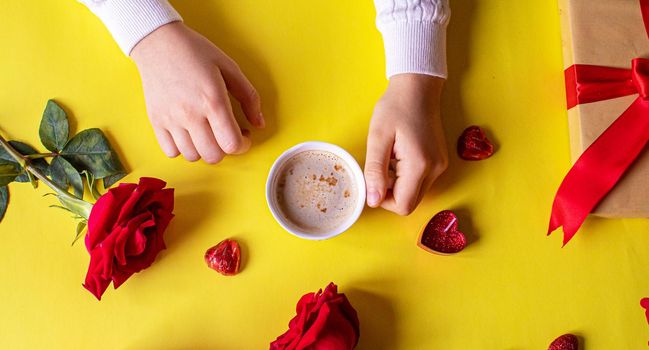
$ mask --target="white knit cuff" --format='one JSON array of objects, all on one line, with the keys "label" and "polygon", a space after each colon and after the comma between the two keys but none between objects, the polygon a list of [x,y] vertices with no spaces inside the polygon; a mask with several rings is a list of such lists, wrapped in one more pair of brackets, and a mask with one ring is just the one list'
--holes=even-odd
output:
[{"label": "white knit cuff", "polygon": [[101,19],[123,52],[128,55],[136,44],[145,37],[159,27],[168,23],[182,20],[181,16],[176,11],[167,0],[109,0],[99,1],[95,0],[89,1],[85,2],[92,11],[96,15]]},{"label": "white knit cuff", "polygon": [[379,29],[383,36],[386,55],[386,76],[389,78],[394,75],[402,73],[417,73],[447,78],[446,47],[446,25],[442,23],[422,21],[398,21],[381,25]]}]

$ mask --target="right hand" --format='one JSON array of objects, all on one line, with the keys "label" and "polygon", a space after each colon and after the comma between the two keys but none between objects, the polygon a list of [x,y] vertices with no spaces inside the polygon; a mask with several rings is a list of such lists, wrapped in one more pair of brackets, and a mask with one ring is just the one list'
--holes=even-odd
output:
[{"label": "right hand", "polygon": [[[375,208],[379,206],[400,215],[409,215],[419,204],[433,183],[448,166],[448,153],[440,116],[440,100],[444,79],[426,75],[405,73],[391,77],[386,91],[376,105],[369,129],[365,173],[368,206]],[[390,167],[395,173],[390,177]]]},{"label": "right hand", "polygon": [[131,56],[136,63],[141,76],[148,115],[161,148],[168,157],[175,157],[182,153],[186,160],[195,161],[201,158],[208,163],[217,163],[227,154],[239,154],[248,150],[251,143],[248,130],[240,128],[234,116],[228,93],[238,100],[247,119],[255,128],[263,128],[265,123],[261,110],[259,95],[234,61],[206,38],[187,27],[181,22],[174,22],[160,27],[140,41],[131,52]]}]

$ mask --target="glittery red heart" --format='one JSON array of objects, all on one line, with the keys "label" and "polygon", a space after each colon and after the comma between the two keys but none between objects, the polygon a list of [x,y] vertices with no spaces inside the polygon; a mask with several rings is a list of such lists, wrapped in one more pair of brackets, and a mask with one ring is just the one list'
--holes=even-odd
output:
[{"label": "glittery red heart", "polygon": [[224,275],[229,276],[236,275],[239,270],[241,253],[239,245],[235,240],[226,239],[215,246],[207,250],[204,256],[205,261],[209,267]]},{"label": "glittery red heart", "polygon": [[435,215],[429,222],[423,230],[419,237],[418,246],[429,252],[439,254],[453,254],[461,251],[466,247],[467,243],[465,235],[457,229],[458,223],[458,218],[454,213],[448,210],[444,210]]},{"label": "glittery red heart", "polygon": [[575,335],[571,334],[564,334],[553,341],[549,346],[548,350],[578,350],[579,343],[578,339]]},{"label": "glittery red heart", "polygon": [[649,323],[649,298],[642,298],[640,302],[640,304],[645,310],[645,317],[648,323]]},{"label": "glittery red heart", "polygon": [[494,147],[482,129],[477,126],[471,126],[466,128],[458,140],[457,149],[458,154],[462,159],[469,160],[482,160],[491,156],[494,152]]}]

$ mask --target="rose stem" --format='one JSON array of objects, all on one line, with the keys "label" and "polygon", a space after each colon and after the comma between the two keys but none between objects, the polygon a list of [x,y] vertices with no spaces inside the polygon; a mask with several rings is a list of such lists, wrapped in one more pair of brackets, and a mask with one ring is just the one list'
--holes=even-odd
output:
[{"label": "rose stem", "polygon": [[88,220],[92,204],[75,197],[55,184],[36,168],[31,165],[29,159],[18,152],[0,135],[0,145],[24,168],[44,183],[54,191],[56,192],[58,198],[65,207]]},{"label": "rose stem", "polygon": [[56,153],[36,153],[38,154],[24,155],[23,157],[30,160],[44,158],[55,157],[59,155]]}]

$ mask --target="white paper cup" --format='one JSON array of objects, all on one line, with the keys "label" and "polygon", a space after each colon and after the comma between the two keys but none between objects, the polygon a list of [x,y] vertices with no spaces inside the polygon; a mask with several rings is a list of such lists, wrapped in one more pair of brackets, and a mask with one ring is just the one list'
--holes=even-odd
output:
[{"label": "white paper cup", "polygon": [[[334,237],[344,232],[352,226],[358,219],[364,208],[366,196],[365,182],[363,172],[355,159],[346,151],[340,147],[329,143],[314,141],[302,143],[292,147],[279,156],[272,166],[270,170],[266,185],[266,199],[271,212],[276,221],[288,232],[298,237],[311,240],[322,240]],[[287,161],[297,154],[306,151],[324,151],[332,153],[342,159],[352,173],[355,184],[357,201],[356,206],[350,216],[340,225],[328,231],[320,232],[309,232],[301,229],[284,217],[277,203],[277,182],[279,173],[286,161]]]}]

